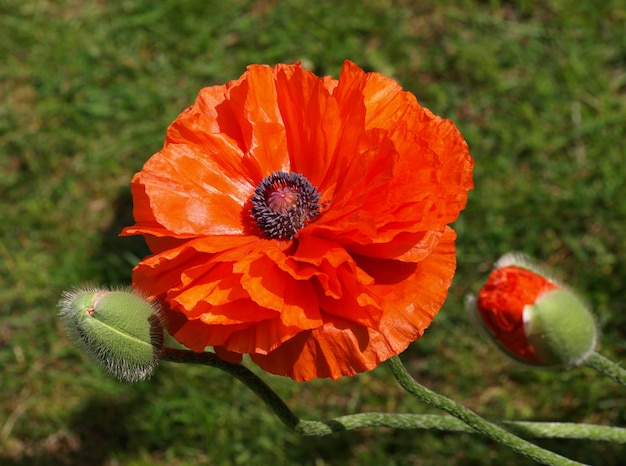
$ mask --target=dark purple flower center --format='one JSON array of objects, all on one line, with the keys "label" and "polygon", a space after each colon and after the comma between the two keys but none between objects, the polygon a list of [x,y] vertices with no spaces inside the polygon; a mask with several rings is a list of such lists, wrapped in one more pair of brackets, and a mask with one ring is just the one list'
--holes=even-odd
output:
[{"label": "dark purple flower center", "polygon": [[297,173],[288,173],[279,171],[265,177],[257,187],[251,201],[252,205],[251,213],[256,223],[269,238],[276,239],[291,240],[297,232],[319,214],[321,207],[319,203],[320,197],[316,189],[304,176]]}]

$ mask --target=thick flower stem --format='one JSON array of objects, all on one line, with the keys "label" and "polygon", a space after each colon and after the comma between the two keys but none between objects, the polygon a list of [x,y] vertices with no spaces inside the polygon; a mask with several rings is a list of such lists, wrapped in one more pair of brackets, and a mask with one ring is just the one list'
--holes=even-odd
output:
[{"label": "thick flower stem", "polygon": [[[352,414],[322,421],[300,420],[273,390],[255,374],[244,366],[223,361],[212,352],[198,353],[187,350],[164,348],[161,357],[161,361],[198,364],[218,368],[236,377],[262,399],[275,413],[286,426],[302,435],[309,436],[324,436],[340,431],[354,430],[369,427],[383,427],[401,429],[431,429],[445,431],[476,433],[477,430],[461,420],[454,417],[438,415],[421,414],[367,413]],[[626,429],[622,428],[581,424],[546,423],[502,421],[497,423],[512,432],[531,437],[582,439],[626,443]]]},{"label": "thick flower stem", "polygon": [[596,352],[592,352],[585,361],[584,364],[609,377],[616,382],[626,386],[626,370],[622,367]]},{"label": "thick flower stem", "polygon": [[570,460],[553,452],[541,448],[486,420],[467,408],[444,396],[431,391],[414,380],[409,374],[399,358],[396,356],[389,359],[388,363],[394,375],[402,387],[417,398],[434,407],[442,410],[461,420],[479,432],[499,443],[503,444],[516,451],[542,464],[549,465],[580,465],[580,463]]}]

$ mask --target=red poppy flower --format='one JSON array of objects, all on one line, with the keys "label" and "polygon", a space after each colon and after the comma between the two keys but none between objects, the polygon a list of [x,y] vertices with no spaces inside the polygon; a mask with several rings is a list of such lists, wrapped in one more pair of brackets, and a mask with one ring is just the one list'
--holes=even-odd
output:
[{"label": "red poppy flower", "polygon": [[596,341],[596,329],[594,320],[586,306],[569,288],[552,278],[539,266],[521,254],[511,253],[502,257],[478,294],[477,300],[471,298],[468,303],[469,308],[478,312],[481,320],[488,332],[505,352],[514,358],[533,365],[577,365],[592,351]]},{"label": "red poppy flower", "polygon": [[211,346],[221,358],[238,362],[244,353],[265,370],[299,380],[350,375],[371,369],[404,349],[423,334],[444,301],[455,270],[455,232],[447,225],[458,217],[472,186],[472,163],[466,143],[452,122],[434,116],[395,82],[377,73],[366,73],[353,63],[345,62],[339,80],[318,77],[298,65],[250,66],[238,81],[202,89],[194,105],[185,110],[168,129],[163,149],[151,157],[132,181],[136,225],[125,229],[123,235],[143,234],[153,253],[134,268],[133,285],[163,302],[170,333],[185,346],[199,352]]}]

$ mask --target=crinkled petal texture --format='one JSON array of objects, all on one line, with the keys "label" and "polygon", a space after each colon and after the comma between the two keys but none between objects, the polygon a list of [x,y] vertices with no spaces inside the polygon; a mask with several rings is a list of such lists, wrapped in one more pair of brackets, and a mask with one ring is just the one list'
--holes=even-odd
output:
[{"label": "crinkled petal texture", "polygon": [[[134,268],[134,286],[164,301],[170,332],[177,340],[196,352],[212,346],[223,359],[236,362],[246,353],[265,370],[301,381],[324,377],[336,378],[368,370],[397,354],[422,335],[444,302],[455,270],[455,232],[448,226],[464,207],[472,184],[472,162],[466,143],[454,125],[423,108],[395,82],[376,73],[366,73],[349,61],[344,64],[339,80],[319,78],[297,65],[250,66],[239,80],[201,90],[195,104],[184,111],[169,128],[163,149],[150,158],[132,182],[136,225],[123,230],[125,235],[143,234],[153,253]],[[250,216],[250,200],[263,178],[280,171],[304,175],[320,194],[321,214],[300,229],[292,240],[268,239]]]}]

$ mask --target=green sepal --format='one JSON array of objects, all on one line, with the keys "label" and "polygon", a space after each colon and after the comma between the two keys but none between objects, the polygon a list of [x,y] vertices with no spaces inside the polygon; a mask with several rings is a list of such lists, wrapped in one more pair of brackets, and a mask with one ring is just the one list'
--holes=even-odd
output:
[{"label": "green sepal", "polygon": [[524,316],[526,338],[536,354],[545,364],[569,367],[581,365],[593,350],[597,341],[597,327],[594,319],[584,302],[568,289],[557,289],[545,293],[533,305],[526,308]]}]

